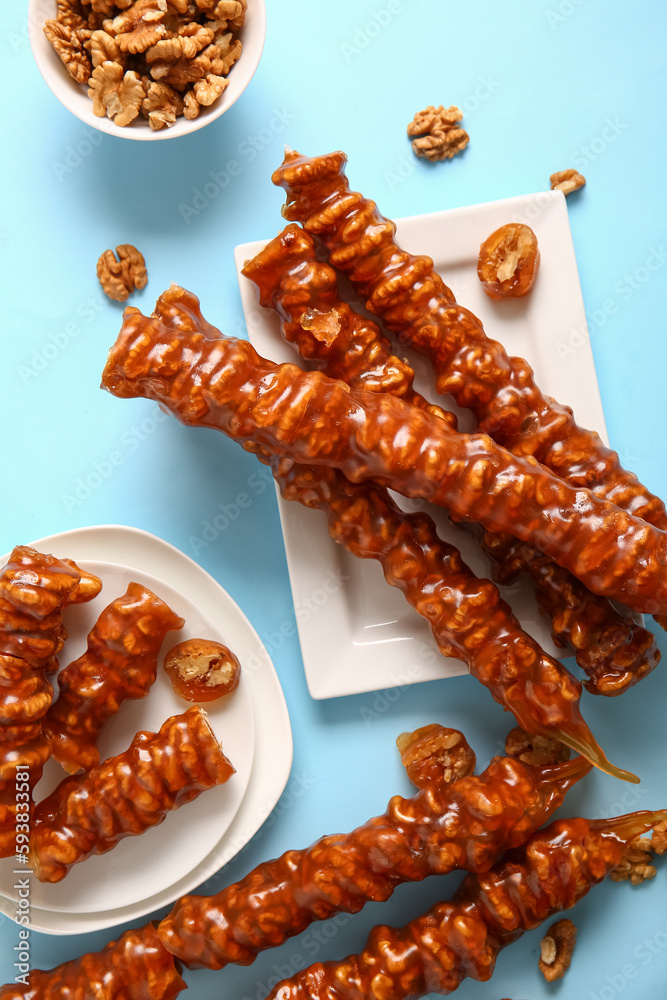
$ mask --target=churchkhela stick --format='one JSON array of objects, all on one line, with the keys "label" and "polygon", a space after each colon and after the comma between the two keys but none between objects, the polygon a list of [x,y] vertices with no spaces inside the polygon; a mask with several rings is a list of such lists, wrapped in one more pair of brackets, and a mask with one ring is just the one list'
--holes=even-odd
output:
[{"label": "churchkhela stick", "polygon": [[394,1000],[415,1000],[431,993],[450,995],[467,977],[484,982],[491,978],[500,951],[546,920],[574,905],[619,865],[627,842],[646,832],[667,816],[667,812],[641,812],[608,820],[589,821],[581,818],[556,821],[500,860],[486,874],[467,875],[451,901],[438,904],[427,913],[398,929],[379,924],[371,931],[364,950],[341,961],[318,962],[277,984],[266,1000],[367,1000],[384,997]]},{"label": "churchkhela stick", "polygon": [[53,757],[68,771],[87,770],[99,762],[100,755],[95,744],[107,719],[117,711],[125,700],[145,697],[157,676],[157,655],[168,631],[181,629],[185,620],[173,612],[168,605],[143,585],[131,581],[125,594],[111,602],[102,612],[88,636],[86,652],[62,670],[58,676],[59,696],[49,710],[45,722],[45,730],[51,741]]},{"label": "churchkhela stick", "polygon": [[57,665],[57,655],[64,641],[63,610],[68,604],[89,600],[99,592],[101,584],[97,578],[83,571],[70,560],[61,560],[26,546],[16,546],[0,571],[0,858],[16,854],[20,859],[27,852],[28,838],[33,811],[32,791],[41,776],[43,767],[51,752],[49,739],[44,731],[44,718],[53,698],[53,688],[44,675],[47,670]]},{"label": "churchkhela stick", "polygon": [[[336,469],[299,464],[253,446],[257,458],[269,465],[284,497],[325,512],[331,536],[357,557],[378,559],[389,584],[400,589],[411,605],[425,618],[443,655],[454,656],[465,662],[473,676],[488,688],[496,701],[512,713],[525,730],[561,740],[605,770],[621,778],[629,776],[610,765],[582,717],[580,709],[581,687],[564,666],[546,655],[539,646],[521,627],[491,581],[477,579],[463,562],[458,550],[439,539],[432,521],[426,514],[407,514],[401,511],[385,489],[369,483],[352,484]],[[215,338],[216,331],[204,320],[197,297],[173,286],[156,303],[156,314],[165,327],[184,333],[202,331]]]},{"label": "churchkhela stick", "polygon": [[314,922],[341,912],[357,913],[369,901],[388,900],[397,885],[458,869],[483,871],[489,868],[501,852],[526,840],[559,807],[568,789],[591,769],[582,757],[554,767],[536,768],[510,757],[495,757],[482,775],[465,777],[451,784],[432,783],[409,799],[393,796],[385,813],[348,834],[324,837],[305,850],[289,851],[279,858],[259,865],[242,880],[213,896],[183,896],[157,928],[163,945],[189,966],[219,969],[230,963],[250,965],[260,951],[277,946]]},{"label": "churchkhela stick", "polygon": [[484,434],[459,434],[449,429],[444,421],[386,393],[352,392],[346,384],[289,364],[276,365],[261,358],[248,342],[227,338],[212,341],[199,333],[178,333],[133,308],[127,308],[119,338],[109,354],[101,385],[120,398],[150,397],[173,412],[184,424],[218,429],[244,445],[268,447],[296,460],[339,468],[352,481],[372,479],[409,497],[425,498],[448,508],[457,519],[477,521],[492,531],[505,531],[548,554],[596,593],[622,601],[638,611],[667,612],[667,534],[583,489],[576,489],[543,469],[533,458],[514,457]]},{"label": "churchkhela stick", "polygon": [[84,774],[69,776],[46,798],[36,806],[34,827],[31,833],[29,857],[36,876],[41,882],[57,882],[64,878],[72,866],[93,855],[108,852],[124,837],[138,835],[163,822],[167,813],[191,801],[205,790],[226,782],[235,770],[224,754],[201,709],[194,707],[181,715],[168,719],[157,733],[141,731],[136,735],[128,750],[97,765]]},{"label": "churchkhela stick", "polygon": [[394,240],[396,225],[382,216],[374,202],[351,190],[344,171],[347,158],[341,151],[311,159],[289,150],[281,167],[273,174],[273,183],[284,188],[288,198],[282,214],[322,240],[334,267],[346,274],[371,311],[382,318],[387,328],[397,334],[400,341],[428,354],[434,364],[439,392],[452,395],[460,406],[472,408],[480,428],[517,455],[531,455],[577,486],[586,488],[661,528],[667,528],[667,514],[663,502],[620,466],[618,455],[603,444],[598,434],[578,427],[570,409],[543,395],[534,382],[532,370],[525,360],[508,356],[501,344],[487,337],[479,320],[456,302],[453,294],[433,267],[432,258],[406,253]]},{"label": "churchkhela stick", "polygon": [[15,982],[0,987],[0,1000],[91,1000],[93,996],[97,1000],[172,1000],[187,987],[181,976],[179,963],[161,945],[155,926],[150,923],[141,928],[125,931],[118,939],[110,942],[100,952],[90,953],[46,971],[34,969],[18,975]]},{"label": "churchkhela stick", "polygon": [[[314,238],[292,223],[244,265],[242,273],[257,287],[260,304],[278,312],[282,337],[296,348],[301,356],[330,377],[344,379],[351,387],[389,392],[432,412],[443,414],[412,389],[414,373],[408,364],[392,355],[389,341],[372,320],[354,311],[339,295],[335,270],[318,258]],[[538,604],[552,621],[553,637],[559,646],[572,645],[580,667],[588,674],[587,689],[593,693],[617,695],[649,674],[661,657],[654,636],[630,618],[622,615],[610,602],[591,593],[578,580],[537,551],[503,534],[492,537],[493,548],[485,547],[488,554],[499,561],[499,577],[510,583],[520,571],[528,574],[535,588]]]}]

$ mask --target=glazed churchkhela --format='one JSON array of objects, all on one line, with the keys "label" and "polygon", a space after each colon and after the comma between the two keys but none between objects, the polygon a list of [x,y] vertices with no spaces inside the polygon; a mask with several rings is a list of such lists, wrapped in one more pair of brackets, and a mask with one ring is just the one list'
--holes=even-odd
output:
[{"label": "glazed churchkhela", "polygon": [[68,777],[36,807],[29,855],[36,877],[42,882],[57,882],[64,878],[72,866],[92,855],[108,852],[124,837],[138,835],[163,821],[167,813],[193,800],[203,791],[227,781],[234,771],[208,724],[204,712],[194,707],[181,715],[168,719],[157,732],[139,732],[126,751],[99,764],[86,773]]},{"label": "glazed churchkhela", "polygon": [[[479,581],[463,562],[459,552],[439,538],[428,515],[402,513],[384,488],[368,483],[351,484],[339,470],[300,464],[253,448],[260,460],[269,464],[284,497],[325,512],[331,536],[356,556],[379,560],[389,584],[401,590],[411,605],[427,620],[441,653],[463,660],[474,677],[488,688],[497,702],[513,713],[520,725],[531,733],[557,737],[604,769],[620,774],[608,764],[580,714],[580,685],[562,665],[547,655],[521,627],[491,581]],[[201,315],[199,302],[193,294],[173,286],[156,303],[156,315],[165,327],[181,333],[203,332],[214,338],[221,335]]]},{"label": "glazed churchkhela", "polygon": [[382,925],[373,928],[362,952],[342,960],[318,963],[277,984],[267,1000],[367,1000],[371,997],[390,997],[394,1000],[412,1000],[431,993],[446,995],[456,990],[466,977],[485,982],[492,976],[498,953],[528,930],[575,904],[620,863],[625,845],[665,818],[667,812],[642,812],[610,820],[590,821],[583,819],[561,820],[536,833],[522,846],[504,856],[487,874],[467,875],[451,901],[438,904],[423,916],[398,929]]},{"label": "glazed churchkhela", "polygon": [[44,731],[44,718],[53,698],[53,690],[44,673],[57,667],[57,655],[63,645],[66,633],[62,623],[64,607],[90,600],[100,591],[101,581],[81,570],[72,562],[58,559],[25,546],[17,546],[0,572],[0,858],[25,853],[33,809],[32,790],[41,776],[43,767],[50,754],[50,743]]},{"label": "glazed churchkhela", "polygon": [[28,973],[29,985],[13,983],[0,987],[0,1000],[89,1000],[94,995],[97,1000],[172,1000],[187,987],[180,974],[178,963],[161,945],[155,927],[149,924],[139,929],[125,931],[118,940],[109,942],[101,951],[88,954],[47,971],[33,969]]},{"label": "glazed churchkhela", "polygon": [[[294,345],[301,355],[330,377],[344,379],[351,387],[389,392],[432,412],[441,412],[412,389],[414,373],[406,362],[392,355],[389,342],[372,320],[354,311],[339,297],[335,270],[317,257],[314,238],[292,223],[253,259],[246,262],[242,272],[257,288],[261,305],[274,309],[280,316],[283,339]],[[539,604],[552,620],[553,636],[558,645],[573,645],[579,666],[590,675],[585,687],[593,693],[616,695],[649,674],[660,658],[654,636],[629,618],[620,614],[609,602],[592,594],[566,571],[529,546],[518,544],[509,536],[496,536],[492,555],[500,555],[498,576],[505,582],[511,582],[521,570],[531,577]],[[304,478],[300,470],[295,470],[292,478]]]},{"label": "glazed churchkhela", "polygon": [[591,769],[581,757],[557,766],[534,767],[509,757],[495,757],[482,775],[462,778],[450,785],[440,782],[429,784],[410,799],[393,796],[385,813],[348,834],[326,836],[305,850],[289,851],[280,858],[260,865],[239,882],[213,896],[184,896],[157,928],[164,946],[190,966],[218,969],[229,963],[250,964],[261,950],[277,946],[312,923],[340,912],[357,912],[369,901],[387,900],[398,884],[456,870],[486,871],[502,851],[522,843],[560,806],[568,789]]},{"label": "glazed churchkhela", "polygon": [[122,332],[107,358],[102,386],[121,398],[147,397],[167,407],[186,424],[219,429],[243,445],[267,447],[297,461],[336,467],[354,482],[371,478],[408,496],[425,498],[448,508],[457,519],[477,521],[493,531],[505,531],[545,552],[597,593],[619,599],[638,611],[667,612],[667,534],[587,491],[573,487],[544,470],[533,458],[516,458],[482,434],[457,434],[440,419],[385,393],[352,392],[346,384],[287,364],[278,366],[261,358],[247,342],[225,338],[213,341],[198,333],[177,333],[131,308],[125,310]]},{"label": "glazed churchkhela", "polygon": [[617,454],[606,447],[596,433],[578,427],[570,409],[543,395],[534,382],[531,367],[522,359],[508,357],[502,345],[487,337],[479,320],[459,304],[435,270],[430,257],[407,254],[394,240],[395,224],[381,215],[375,203],[350,190],[345,173],[346,156],[342,151],[310,159],[290,150],[272,180],[288,193],[284,216],[303,225],[305,229],[323,241],[333,266],[346,274],[373,313],[381,317],[388,329],[396,333],[401,342],[427,354],[432,360],[440,393],[452,395],[460,406],[472,408],[480,429],[517,455],[531,455],[577,487],[584,487],[660,528],[667,529],[667,515],[664,504],[638,481],[635,475],[622,469]]},{"label": "glazed churchkhela", "polygon": [[158,653],[167,631],[181,629],[185,622],[145,586],[132,582],[124,595],[114,600],[102,612],[88,636],[86,653],[63,669],[58,676],[59,697],[49,710],[45,722],[45,730],[51,741],[53,755],[68,771],[87,770],[99,762],[100,756],[96,746],[97,739],[107,719],[118,710],[125,700],[145,697],[156,678]]}]

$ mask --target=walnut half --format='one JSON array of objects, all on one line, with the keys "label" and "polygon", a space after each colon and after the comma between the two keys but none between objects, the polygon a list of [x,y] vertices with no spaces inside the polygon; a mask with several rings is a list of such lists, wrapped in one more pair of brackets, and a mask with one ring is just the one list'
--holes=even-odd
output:
[{"label": "walnut half", "polygon": [[451,158],[462,151],[470,143],[469,135],[459,124],[463,116],[462,112],[455,105],[445,109],[442,105],[437,107],[431,106],[417,113],[407,128],[408,136],[413,137],[412,148],[416,155],[432,161],[438,161]]},{"label": "walnut half", "polygon": [[562,978],[570,965],[576,941],[577,931],[575,926],[570,919],[564,918],[553,924],[541,942],[541,956],[539,962],[539,968],[548,982],[552,982]]},{"label": "walnut half", "polygon": [[585,185],[586,182],[585,177],[572,168],[554,173],[550,177],[551,190],[561,190],[566,196],[579,189]]},{"label": "walnut half", "polygon": [[97,275],[104,291],[107,296],[117,301],[124,302],[133,290],[145,287],[147,280],[147,274],[144,257],[135,247],[129,244],[116,246],[117,260],[112,250],[107,250],[99,257],[97,265]]}]

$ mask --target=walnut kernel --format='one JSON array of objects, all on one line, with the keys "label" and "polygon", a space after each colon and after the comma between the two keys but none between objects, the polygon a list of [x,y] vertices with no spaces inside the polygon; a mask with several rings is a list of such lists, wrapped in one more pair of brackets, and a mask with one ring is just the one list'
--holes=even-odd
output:
[{"label": "walnut kernel", "polygon": [[221,96],[229,81],[223,77],[208,72],[205,78],[194,83],[194,90],[196,98],[200,105],[209,106]]},{"label": "walnut kernel", "polygon": [[174,124],[177,118],[183,111],[183,100],[176,90],[165,83],[153,81],[146,77],[145,86],[146,96],[142,104],[142,111],[147,116],[151,129],[159,129]]},{"label": "walnut kernel", "polygon": [[655,825],[652,836],[652,848],[655,853],[656,854],[661,856],[667,853],[667,821],[664,821]]},{"label": "walnut kernel", "polygon": [[129,244],[116,246],[117,260],[112,250],[105,251],[98,260],[97,267],[97,275],[104,291],[107,296],[117,301],[125,301],[134,289],[142,289],[147,284],[147,274],[144,257],[135,247]]},{"label": "walnut kernel", "polygon": [[94,69],[89,81],[88,95],[93,98],[93,111],[96,116],[112,118],[117,125],[127,125],[138,115],[145,95],[141,79],[135,71],[125,71],[123,66],[116,62],[105,61]]},{"label": "walnut kernel", "polygon": [[550,177],[551,190],[561,190],[566,196],[584,186],[586,182],[585,178],[573,168],[571,168],[554,173]]},{"label": "walnut kernel", "polygon": [[565,762],[570,759],[570,751],[568,747],[558,741],[545,736],[529,734],[517,726],[510,731],[505,742],[505,752],[508,756],[516,758],[533,766],[553,765]]},{"label": "walnut kernel", "polygon": [[83,44],[87,39],[87,29],[75,29],[57,20],[46,20],[43,29],[45,35],[59,56],[71,77],[78,83],[87,83],[90,79],[93,67],[89,56]]},{"label": "walnut kernel", "polygon": [[576,941],[576,927],[570,919],[564,918],[553,924],[541,942],[541,956],[539,962],[539,968],[548,982],[552,982],[562,978],[570,965]]},{"label": "walnut kernel", "polygon": [[620,864],[612,871],[610,876],[611,880],[616,882],[629,881],[634,885],[638,885],[655,877],[657,869],[650,863],[653,859],[653,841],[649,838],[637,838],[626,845]]},{"label": "walnut kernel", "polygon": [[100,29],[93,32],[90,39],[90,52],[93,68],[96,68],[104,62],[109,61],[124,65],[125,56],[116,42],[114,37],[105,31]]},{"label": "walnut kernel", "polygon": [[467,132],[458,124],[464,115],[455,105],[445,109],[442,105],[438,107],[430,106],[417,113],[407,129],[408,136],[413,137],[412,148],[416,155],[432,161],[438,161],[451,158],[462,151],[470,141]]}]

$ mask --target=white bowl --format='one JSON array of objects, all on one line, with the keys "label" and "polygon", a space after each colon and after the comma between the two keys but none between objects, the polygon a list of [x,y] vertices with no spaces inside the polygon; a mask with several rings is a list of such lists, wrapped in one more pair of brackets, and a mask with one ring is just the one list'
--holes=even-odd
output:
[{"label": "white bowl", "polygon": [[148,141],[172,138],[192,133],[202,128],[225,113],[241,95],[254,75],[261,57],[266,33],[266,17],[265,0],[249,0],[245,23],[239,34],[243,44],[242,55],[229,72],[229,84],[220,98],[211,106],[202,108],[198,117],[190,121],[181,115],[173,126],[157,130],[151,129],[147,120],[140,116],[128,126],[117,126],[111,119],[98,117],[93,114],[93,101],[88,97],[86,85],[77,84],[69,75],[66,68],[44,34],[43,25],[46,20],[56,18],[56,0],[29,0],[29,34],[31,47],[38,69],[49,88],[59,101],[78,118],[90,127],[110,135],[137,140]]}]

